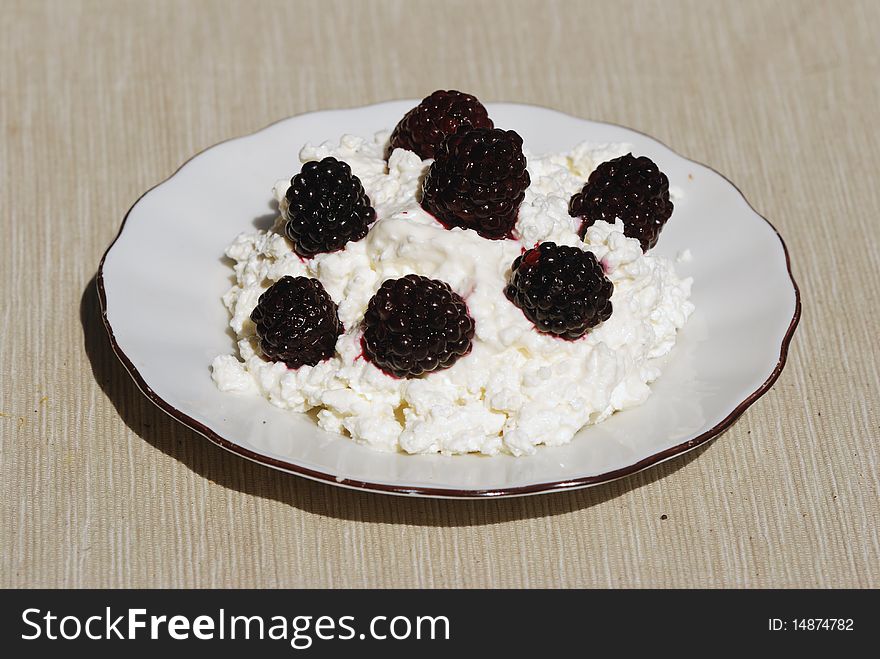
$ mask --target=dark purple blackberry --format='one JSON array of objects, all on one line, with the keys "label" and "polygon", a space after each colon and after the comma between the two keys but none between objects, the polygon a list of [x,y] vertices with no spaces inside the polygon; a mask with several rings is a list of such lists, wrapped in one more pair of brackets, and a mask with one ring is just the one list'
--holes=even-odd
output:
[{"label": "dark purple blackberry", "polygon": [[477,128],[484,127],[490,128],[494,125],[482,103],[474,96],[454,90],[438,90],[422,100],[420,104],[406,113],[392,132],[386,154],[386,160],[395,148],[403,148],[414,152],[422,159],[434,158],[436,150],[444,138],[465,126]]},{"label": "dark purple blackberry", "polygon": [[594,254],[573,246],[559,246],[551,242],[545,242],[517,257],[514,261],[505,294],[510,301],[522,310],[525,316],[535,324],[538,330],[571,340],[581,337],[590,329],[609,318],[612,313],[612,304],[610,300],[614,286],[605,276],[602,266],[598,263]]},{"label": "dark purple blackberry", "polygon": [[293,177],[286,195],[287,203],[285,232],[298,255],[308,258],[318,253],[330,252],[342,249],[348,242],[362,239],[367,233],[370,225],[376,218],[376,214],[358,176],[353,175],[348,164],[330,156],[320,161],[311,161],[304,164],[300,173]]},{"label": "dark purple blackberry", "polygon": [[251,315],[251,320],[255,323],[261,349],[268,360],[284,362],[291,370],[306,364],[313,366],[334,354],[337,337],[343,333],[343,327],[338,318],[336,305],[317,279],[285,276],[263,293]]},{"label": "dark purple blackberry", "polygon": [[364,328],[363,344],[365,357],[388,374],[401,378],[410,378],[451,366],[461,357],[470,352],[475,326],[464,301],[447,283],[417,275],[408,275],[400,279],[386,280],[370,301],[364,317]]},{"label": "dark purple blackberry", "polygon": [[516,132],[490,128],[462,129],[446,138],[439,147],[423,183],[421,206],[448,228],[454,226],[475,230],[484,238],[499,239],[510,237],[517,218],[518,210],[530,181],[522,148],[522,139]]},{"label": "dark purple blackberry", "polygon": [[656,244],[662,228],[673,212],[673,203],[669,200],[668,178],[649,157],[643,156],[636,158],[631,153],[601,164],[592,172],[582,190],[571,198],[568,211],[572,217],[583,218],[580,233],[582,238],[587,228],[597,221],[602,220],[612,223],[619,217],[623,222],[625,235],[639,240],[644,252]]}]

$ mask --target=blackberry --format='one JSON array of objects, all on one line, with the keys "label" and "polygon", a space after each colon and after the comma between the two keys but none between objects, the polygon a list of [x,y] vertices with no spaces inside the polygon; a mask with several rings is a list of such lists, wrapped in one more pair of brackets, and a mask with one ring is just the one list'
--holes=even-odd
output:
[{"label": "blackberry", "polygon": [[304,277],[285,276],[263,293],[251,315],[251,320],[255,323],[261,349],[267,358],[273,361],[282,361],[292,370],[304,365],[315,365],[333,355],[337,338],[344,330],[338,318],[337,307],[318,280]]},{"label": "blackberry", "polygon": [[602,266],[598,263],[594,254],[573,246],[559,246],[551,242],[545,242],[517,257],[514,261],[505,294],[541,332],[550,333],[565,339],[577,339],[611,316],[613,284],[606,278]]},{"label": "blackberry", "polygon": [[392,132],[386,154],[386,160],[397,147],[415,152],[422,159],[434,158],[436,150],[446,136],[465,126],[492,128],[494,125],[482,103],[474,96],[454,90],[438,90],[422,100],[420,104],[406,113]]},{"label": "blackberry", "polygon": [[662,228],[673,212],[673,203],[669,200],[668,178],[649,157],[643,156],[636,158],[631,153],[601,164],[592,172],[582,190],[571,198],[569,205],[569,215],[583,219],[580,232],[582,238],[587,228],[597,221],[601,220],[613,223],[617,217],[623,221],[625,235],[639,240],[643,251],[647,251],[656,244]]},{"label": "blackberry", "polygon": [[423,183],[421,206],[447,227],[455,226],[475,230],[484,238],[499,239],[510,237],[517,218],[518,210],[530,181],[522,148],[522,139],[516,132],[490,128],[464,129],[449,136],[441,143]]},{"label": "blackberry", "polygon": [[349,165],[332,157],[327,157],[319,162],[311,161],[304,164],[300,173],[293,177],[286,193],[287,203],[285,233],[292,243],[297,254],[308,259],[318,253],[330,252],[342,249],[347,242],[361,240],[367,233],[370,225],[376,218],[376,213],[358,177],[353,175]]},{"label": "blackberry", "polygon": [[417,275],[408,275],[400,279],[386,280],[370,301],[364,319],[363,345],[365,357],[388,374],[401,378],[410,378],[451,366],[461,357],[470,353],[475,326],[463,299],[444,282]]}]

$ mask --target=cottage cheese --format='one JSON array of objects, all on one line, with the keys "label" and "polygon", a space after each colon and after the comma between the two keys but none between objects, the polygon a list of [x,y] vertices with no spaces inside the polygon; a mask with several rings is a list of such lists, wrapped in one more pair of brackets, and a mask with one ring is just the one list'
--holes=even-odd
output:
[{"label": "cottage cheese", "polygon": [[[689,301],[691,279],[678,279],[669,260],[641,252],[638,241],[624,236],[622,223],[596,222],[581,241],[567,212],[568,200],[598,163],[630,151],[626,144],[582,144],[567,153],[527,157],[530,182],[515,229],[518,240],[489,241],[468,230],[444,228],[417,205],[416,196],[421,176],[430,163],[403,149],[395,150],[386,166],[382,153],[389,134],[381,133],[371,140],[345,135],[338,144],[306,145],[299,154],[302,162],[333,156],[348,163],[364,185],[379,217],[366,237],[341,251],[303,260],[295,254],[281,231],[280,217],[273,230],[242,233],[225,251],[234,262],[236,283],[222,298],[231,315],[230,325],[238,338],[237,355],[217,356],[212,365],[214,382],[223,391],[262,395],[275,405],[298,412],[316,409],[319,427],[381,450],[415,453],[508,453],[518,456],[533,453],[538,445],[564,445],[583,426],[600,422],[614,412],[640,404],[650,395],[648,384],[660,375],[658,359],[673,349],[677,333],[694,309]],[[360,323],[369,301],[384,280],[412,273],[445,281],[466,300],[477,329],[471,353],[449,368],[412,380],[391,378],[362,357]],[[580,246],[596,254],[614,285],[612,317],[576,342],[541,334],[503,294],[510,265],[523,249],[544,241]],[[317,277],[337,304],[339,316],[347,331],[338,339],[334,358],[294,370],[262,358],[250,314],[264,290],[284,275]],[[283,213],[287,180],[274,187]]]}]

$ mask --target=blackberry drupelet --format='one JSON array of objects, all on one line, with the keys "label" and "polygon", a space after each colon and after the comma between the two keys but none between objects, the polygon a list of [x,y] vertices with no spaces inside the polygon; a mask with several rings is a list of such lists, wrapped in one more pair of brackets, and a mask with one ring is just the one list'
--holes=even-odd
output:
[{"label": "blackberry drupelet", "polygon": [[285,233],[292,243],[297,254],[308,259],[318,253],[330,252],[342,249],[348,242],[362,239],[367,233],[370,225],[376,218],[376,213],[358,177],[353,175],[349,165],[332,157],[327,157],[320,161],[312,161],[304,164],[300,173],[293,177],[286,195],[287,203]]},{"label": "blackberry drupelet", "polygon": [[568,340],[577,339],[611,316],[613,284],[606,278],[603,269],[593,253],[573,246],[559,246],[551,242],[545,242],[517,257],[514,261],[505,294],[541,332],[550,333]]},{"label": "blackberry drupelet", "polygon": [[481,236],[491,239],[509,238],[517,218],[518,210],[530,181],[522,148],[522,139],[516,132],[490,128],[464,129],[447,137],[439,147],[423,183],[421,206],[449,228],[454,226],[477,231]]},{"label": "blackberry drupelet", "polygon": [[338,336],[343,333],[343,327],[338,317],[336,305],[317,279],[285,276],[263,293],[251,315],[251,320],[255,323],[261,349],[267,358],[273,361],[283,361],[291,370],[307,364],[313,366],[333,355]]},{"label": "blackberry drupelet", "polygon": [[465,301],[444,282],[417,275],[408,275],[400,279],[386,280],[370,301],[364,317],[363,345],[365,357],[385,372],[399,378],[413,378],[429,372],[450,367],[461,357],[470,352],[475,325],[468,311]]},{"label": "blackberry drupelet", "polygon": [[484,127],[491,129],[494,125],[482,103],[474,96],[454,90],[438,90],[422,100],[420,104],[406,113],[392,132],[386,154],[386,160],[395,148],[403,148],[414,152],[422,159],[434,158],[436,150],[445,137],[466,126],[477,128]]},{"label": "blackberry drupelet", "polygon": [[623,221],[625,235],[639,240],[644,252],[656,245],[661,230],[673,212],[673,204],[669,199],[668,179],[651,159],[645,156],[636,158],[631,153],[601,164],[592,172],[582,190],[571,198],[569,205],[569,215],[583,219],[579,235],[583,237],[588,227],[600,220],[613,223],[617,217]]}]

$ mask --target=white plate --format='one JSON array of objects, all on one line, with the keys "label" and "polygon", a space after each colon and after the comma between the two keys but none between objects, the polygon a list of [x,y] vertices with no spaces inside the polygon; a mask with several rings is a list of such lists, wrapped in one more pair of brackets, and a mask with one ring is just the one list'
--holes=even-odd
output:
[{"label": "white plate", "polygon": [[408,455],[377,452],[319,429],[310,417],[275,408],[264,399],[221,393],[212,382],[209,365],[214,356],[234,351],[227,312],[219,300],[230,284],[230,268],[221,255],[236,234],[267,222],[273,183],[298,171],[298,149],[307,141],[318,143],[348,133],[365,136],[391,127],[418,101],[396,101],[356,109],[318,112],[286,119],[256,133],[219,144],[192,158],[167,180],[143,195],[129,211],[118,236],[102,260],[97,279],[104,320],[116,353],[145,394],[164,411],[226,449],[257,462],[331,484],[397,494],[442,497],[511,496],[584,487],[625,476],[689,450],[721,433],[776,380],[785,362],[787,348],[800,315],[799,293],[791,274],[786,248],[774,228],[751,208],[739,191],[717,172],[682,157],[650,137],[619,126],[583,120],[548,109],[516,104],[490,104],[488,108],[497,126],[518,130],[532,153],[567,150],[581,141],[631,143],[636,154],[651,157],[683,193],[655,251],[670,258],[689,248],[694,259],[676,265],[679,274],[695,277],[692,299],[696,307],[647,403],[580,432],[566,447],[541,447],[533,457]]}]

